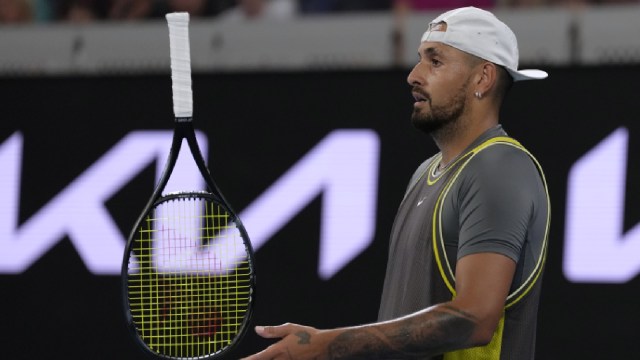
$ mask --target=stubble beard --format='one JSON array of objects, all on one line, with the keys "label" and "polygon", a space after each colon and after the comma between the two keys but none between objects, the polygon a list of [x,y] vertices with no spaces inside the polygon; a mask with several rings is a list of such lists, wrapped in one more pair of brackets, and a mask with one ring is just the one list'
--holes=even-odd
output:
[{"label": "stubble beard", "polygon": [[418,129],[430,135],[436,140],[443,140],[454,135],[460,126],[460,119],[466,108],[466,92],[467,82],[445,103],[440,105],[434,104],[429,100],[431,110],[426,113],[422,113],[420,108],[414,108],[411,118],[412,124]]}]

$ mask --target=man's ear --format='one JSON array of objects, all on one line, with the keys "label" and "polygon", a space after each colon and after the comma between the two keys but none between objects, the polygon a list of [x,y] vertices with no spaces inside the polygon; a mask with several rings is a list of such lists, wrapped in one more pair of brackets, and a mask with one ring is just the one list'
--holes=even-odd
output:
[{"label": "man's ear", "polygon": [[481,66],[479,76],[475,86],[474,92],[478,92],[483,95],[493,91],[496,87],[499,75],[497,65],[490,62],[483,62]]}]

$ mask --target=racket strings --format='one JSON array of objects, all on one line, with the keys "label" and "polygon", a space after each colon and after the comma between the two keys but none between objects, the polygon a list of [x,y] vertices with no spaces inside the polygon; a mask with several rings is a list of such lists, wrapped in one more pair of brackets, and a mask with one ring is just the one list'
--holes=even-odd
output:
[{"label": "racket strings", "polygon": [[129,300],[134,322],[142,339],[153,351],[170,357],[198,357],[218,352],[231,344],[243,325],[251,298],[251,282],[252,272],[245,243],[233,220],[223,207],[207,198],[187,197],[162,202],[152,211],[140,227],[130,258],[128,276]]}]

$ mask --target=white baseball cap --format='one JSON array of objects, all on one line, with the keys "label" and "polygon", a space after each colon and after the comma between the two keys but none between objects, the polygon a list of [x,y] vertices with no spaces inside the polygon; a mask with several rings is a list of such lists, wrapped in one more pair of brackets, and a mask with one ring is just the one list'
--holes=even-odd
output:
[{"label": "white baseball cap", "polygon": [[518,70],[519,54],[516,36],[508,26],[501,21],[490,12],[473,7],[464,7],[443,13],[431,22],[428,29],[423,35],[421,41],[429,41],[440,42],[504,67],[512,77],[514,81],[545,79],[548,75],[545,71],[534,69]]}]

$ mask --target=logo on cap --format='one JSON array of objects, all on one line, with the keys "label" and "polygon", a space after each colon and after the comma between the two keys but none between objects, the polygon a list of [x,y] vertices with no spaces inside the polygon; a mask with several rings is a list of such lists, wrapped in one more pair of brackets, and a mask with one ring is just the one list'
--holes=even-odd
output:
[{"label": "logo on cap", "polygon": [[428,31],[430,32],[435,31],[442,32],[446,32],[447,28],[447,26],[446,22],[442,21],[444,22],[433,23],[429,24],[429,28]]}]

